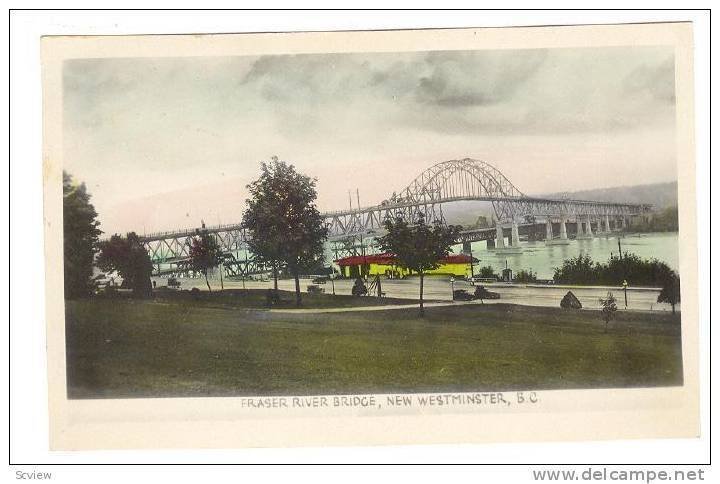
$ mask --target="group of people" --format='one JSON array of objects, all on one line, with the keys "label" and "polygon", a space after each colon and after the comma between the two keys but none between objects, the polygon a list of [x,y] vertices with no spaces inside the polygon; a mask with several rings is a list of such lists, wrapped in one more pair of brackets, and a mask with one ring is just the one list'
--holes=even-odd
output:
[{"label": "group of people", "polygon": [[[365,283],[361,277],[357,277],[352,288],[351,292],[353,296],[361,296],[368,295],[369,290]],[[380,275],[376,275],[370,287],[374,295],[377,295],[377,297],[382,297],[383,295],[381,284]]]}]

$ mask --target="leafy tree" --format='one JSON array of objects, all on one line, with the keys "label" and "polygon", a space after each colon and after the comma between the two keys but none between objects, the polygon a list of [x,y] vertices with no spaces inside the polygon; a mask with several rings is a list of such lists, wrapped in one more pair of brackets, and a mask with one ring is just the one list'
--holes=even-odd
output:
[{"label": "leafy tree", "polygon": [[598,273],[594,264],[590,256],[582,254],[574,258],[567,259],[563,261],[563,266],[559,268],[555,268],[553,277],[555,282],[569,284],[591,284],[597,282]]},{"label": "leafy tree", "polygon": [[675,307],[680,301],[681,294],[680,287],[680,281],[678,276],[673,270],[665,276],[661,291],[657,299],[657,303],[667,303],[671,304],[673,314],[675,314]]},{"label": "leafy tree", "polygon": [[497,279],[497,273],[495,272],[493,267],[488,265],[489,266],[480,267],[477,275],[482,278],[493,278]]},{"label": "leafy tree", "polygon": [[98,237],[102,232],[99,228],[100,222],[96,220],[97,213],[90,201],[91,196],[88,194],[84,183],[75,184],[71,175],[63,171],[63,231],[64,273],[64,290],[65,298],[75,298],[89,295],[92,289],[91,280],[93,269],[93,261],[98,242]]},{"label": "leafy tree", "polygon": [[301,306],[301,298],[299,276],[301,271],[316,265],[324,259],[323,243],[327,237],[328,230],[322,217],[315,204],[317,196],[316,187],[317,180],[297,172],[292,165],[273,157],[272,163],[262,163],[260,178],[247,186],[251,197],[246,201],[247,208],[243,215],[242,226],[252,232],[249,243],[251,250],[259,260],[268,262],[273,269],[276,291],[278,269],[284,265],[295,279],[296,305]]},{"label": "leafy tree", "polygon": [[190,240],[189,256],[190,254],[189,268],[204,275],[208,289],[211,293],[212,291],[208,278],[208,270],[221,265],[224,259],[224,255],[215,238],[205,230],[199,232]]},{"label": "leafy tree", "polygon": [[608,292],[606,298],[600,298],[599,300],[602,307],[601,314],[602,318],[605,323],[605,332],[607,332],[607,328],[609,323],[613,318],[617,310],[616,299],[612,293],[613,292]]},{"label": "leafy tree", "polygon": [[627,280],[631,285],[640,286],[662,286],[674,272],[666,263],[653,259],[648,260],[631,253],[626,253],[621,257],[613,255],[606,263],[593,262],[589,256],[583,255],[565,260],[561,268],[555,268],[554,279],[555,283],[602,285],[619,285],[623,280]]},{"label": "leafy tree", "polygon": [[537,274],[529,270],[520,270],[515,274],[514,281],[520,283],[529,283],[537,281]]},{"label": "leafy tree", "polygon": [[115,271],[123,278],[123,286],[132,288],[134,297],[141,298],[148,298],[152,296],[152,285],[150,279],[152,271],[152,262],[136,233],[130,231],[125,238],[117,234],[99,244],[100,251],[97,261],[98,266],[104,271]]},{"label": "leafy tree", "polygon": [[423,293],[424,279],[425,272],[439,267],[441,259],[447,256],[451,251],[451,246],[455,244],[461,228],[460,226],[446,225],[435,223],[432,227],[426,224],[422,215],[413,226],[402,218],[398,218],[394,221],[388,218],[385,222],[387,234],[377,239],[377,243],[381,250],[394,254],[399,266],[417,273],[420,277],[420,316],[424,315]]}]

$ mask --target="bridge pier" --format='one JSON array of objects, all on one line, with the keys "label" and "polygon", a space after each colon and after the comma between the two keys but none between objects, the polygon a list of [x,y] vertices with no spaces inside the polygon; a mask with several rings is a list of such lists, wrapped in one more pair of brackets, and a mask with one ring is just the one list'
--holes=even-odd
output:
[{"label": "bridge pier", "polygon": [[496,237],[495,241],[496,245],[496,251],[507,254],[517,254],[523,252],[520,246],[518,226],[514,221],[511,225],[511,232],[507,245],[505,242],[502,225],[496,225]]},{"label": "bridge pier", "polygon": [[579,217],[577,223],[578,229],[576,240],[589,240],[593,238],[592,226],[590,217],[587,216],[584,221]]},{"label": "bridge pier", "polygon": [[559,238],[553,239],[552,219],[548,219],[546,223],[546,245],[568,245],[569,241],[567,236],[566,219],[561,217],[559,227]]},{"label": "bridge pier", "polygon": [[495,245],[497,249],[503,249],[505,248],[505,244],[502,225],[499,222],[496,226],[496,241]]},{"label": "bridge pier", "polygon": [[519,235],[519,231],[517,223],[513,221],[512,223],[511,230],[511,246],[514,247],[518,247],[520,244]]},{"label": "bridge pier", "polygon": [[562,218],[560,222],[560,240],[566,240],[568,239],[567,232],[566,223],[566,219]]},{"label": "bridge pier", "polygon": [[610,222],[608,214],[607,216],[606,214],[604,218],[604,222],[605,228],[604,226],[604,231],[609,234],[611,231],[610,226]]},{"label": "bridge pier", "polygon": [[487,247],[485,247],[489,250],[491,250],[495,249],[496,246],[495,239],[489,239],[486,241]]}]

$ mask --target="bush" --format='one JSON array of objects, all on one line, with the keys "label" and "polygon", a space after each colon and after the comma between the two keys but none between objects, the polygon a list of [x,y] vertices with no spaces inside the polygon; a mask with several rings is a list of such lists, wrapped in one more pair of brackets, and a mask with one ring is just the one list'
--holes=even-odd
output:
[{"label": "bush", "polygon": [[586,285],[621,285],[625,279],[630,285],[642,286],[664,287],[669,279],[678,275],[666,264],[655,259],[643,259],[636,255],[626,253],[623,257],[612,256],[607,263],[594,262],[587,254],[565,260],[562,267],[554,269],[554,274],[553,278],[556,283]]},{"label": "bush", "polygon": [[537,274],[531,271],[521,270],[515,274],[514,279],[513,277],[514,282],[523,283],[529,283],[537,281]]},{"label": "bush", "polygon": [[493,278],[497,279],[498,275],[497,274],[492,266],[485,266],[479,268],[479,272],[475,275],[484,278]]}]

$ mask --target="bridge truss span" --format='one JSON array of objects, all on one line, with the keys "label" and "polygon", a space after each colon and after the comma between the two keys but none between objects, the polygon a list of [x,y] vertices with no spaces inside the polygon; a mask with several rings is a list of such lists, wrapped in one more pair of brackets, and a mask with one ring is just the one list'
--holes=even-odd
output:
[{"label": "bridge truss span", "polygon": [[514,185],[497,169],[487,162],[466,158],[438,163],[424,171],[405,188],[379,205],[344,211],[325,213],[330,235],[334,239],[361,234],[371,234],[383,230],[384,219],[400,217],[409,220],[416,220],[421,214],[427,222],[445,222],[442,210],[442,204],[460,201],[482,201],[491,202],[496,220],[501,224],[533,218],[553,219],[608,216],[613,217],[632,216],[649,212],[653,208],[649,205],[581,200],[539,198],[526,195]]},{"label": "bridge truss span", "polygon": [[[355,240],[384,234],[384,220],[400,218],[413,222],[422,217],[429,223],[445,223],[443,204],[461,201],[477,201],[488,202],[492,205],[496,226],[506,227],[526,224],[569,222],[597,223],[601,218],[606,221],[611,218],[623,220],[634,216],[650,214],[652,205],[599,201],[545,198],[528,196],[511,183],[500,171],[485,161],[465,158],[437,163],[424,171],[401,190],[377,205],[323,213],[331,243],[355,250]],[[191,240],[202,230],[213,235],[226,256],[225,268],[228,275],[246,275],[267,270],[248,254],[251,235],[243,230],[240,223],[145,235],[139,238],[156,266],[156,273],[171,272],[184,266],[188,260]],[[493,229],[487,227],[463,231],[460,242],[492,238]]]}]

